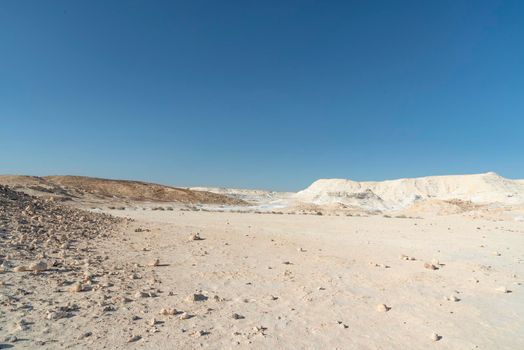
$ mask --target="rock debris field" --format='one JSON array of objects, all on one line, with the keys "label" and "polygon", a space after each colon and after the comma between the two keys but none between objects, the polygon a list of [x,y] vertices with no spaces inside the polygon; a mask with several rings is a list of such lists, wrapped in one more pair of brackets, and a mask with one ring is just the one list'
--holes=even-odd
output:
[{"label": "rock debris field", "polygon": [[78,202],[70,203],[33,197],[0,185],[0,348],[42,349],[159,349],[168,348],[199,349],[313,349],[518,349],[524,347],[524,299],[523,295],[524,223],[515,221],[503,221],[454,215],[408,218],[295,215],[263,215],[244,213],[174,210],[153,210],[136,202],[119,210],[93,209]]}]

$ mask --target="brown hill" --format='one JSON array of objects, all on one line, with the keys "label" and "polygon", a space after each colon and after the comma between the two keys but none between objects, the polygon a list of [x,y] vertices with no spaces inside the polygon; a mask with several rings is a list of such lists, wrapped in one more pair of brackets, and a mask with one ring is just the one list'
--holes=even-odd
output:
[{"label": "brown hill", "polygon": [[30,194],[39,196],[46,195],[70,199],[90,197],[101,199],[164,202],[175,202],[197,204],[230,204],[242,205],[247,203],[241,200],[222,195],[204,191],[197,191],[138,181],[105,179],[79,176],[52,176],[38,177],[34,176],[2,175],[0,179],[0,184],[7,185]]}]

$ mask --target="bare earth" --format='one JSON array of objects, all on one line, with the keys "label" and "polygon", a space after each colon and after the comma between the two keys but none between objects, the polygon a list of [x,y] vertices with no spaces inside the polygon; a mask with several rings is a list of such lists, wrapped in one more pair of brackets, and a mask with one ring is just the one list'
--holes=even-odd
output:
[{"label": "bare earth", "polygon": [[[199,349],[524,349],[524,223],[516,213],[508,217],[504,208],[495,207],[482,211],[475,206],[442,215],[425,215],[426,209],[418,212],[416,217],[339,213],[335,211],[314,215],[216,211],[226,207],[198,211],[190,202],[158,203],[131,200],[127,194],[112,200],[94,188],[83,191],[31,178],[31,187],[37,181],[46,187],[26,190],[47,193],[52,190],[51,197],[32,198],[1,186],[0,195],[0,348],[33,349]],[[201,196],[220,203],[221,197],[202,192]],[[241,199],[227,199],[229,206],[244,205]],[[118,183],[123,193],[136,184]],[[182,198],[194,195],[188,190]]]},{"label": "bare earth", "polygon": [[[146,337],[144,345],[156,348],[167,346],[225,348],[288,348],[395,349],[436,347],[443,349],[518,349],[524,344],[524,300],[521,283],[524,269],[521,263],[524,241],[522,224],[469,221],[454,217],[431,220],[273,215],[186,212],[169,214],[138,211],[129,215],[153,230],[149,233],[129,233],[131,250],[136,250],[125,260],[143,262],[157,257],[168,266],[155,268],[161,290],[175,292],[173,297],[164,296],[136,306],[135,313],[150,312],[149,318],[162,307],[176,307],[196,316],[188,320],[162,318],[161,334]],[[185,297],[196,292],[210,297],[207,302],[186,303]],[[426,270],[423,263],[439,259],[439,270]],[[187,242],[188,232],[200,232],[204,240]],[[434,331],[443,337],[435,345],[430,338]],[[399,260],[401,254],[416,257],[415,261]],[[386,312],[377,311],[379,303],[392,308]],[[190,334],[203,330],[207,335],[196,337]],[[512,293],[497,291],[500,286],[507,287]],[[231,318],[234,312],[245,317],[238,320]],[[453,296],[461,300],[454,302],[445,299]],[[147,252],[139,252],[145,246],[152,248]],[[217,302],[215,296],[226,300]]]},{"label": "bare earth", "polygon": [[[35,341],[45,348],[261,348],[403,349],[519,349],[524,343],[524,294],[522,290],[524,233],[522,223],[472,220],[452,216],[435,219],[401,219],[377,217],[327,217],[319,216],[135,210],[118,213],[136,220],[123,228],[123,232],[102,244],[100,250],[110,255],[104,266],[114,274],[109,280],[119,281],[116,287],[131,300],[123,303],[114,300],[114,311],[102,312],[99,306],[93,306],[73,317],[51,321],[46,319],[44,310],[2,311],[0,336],[7,337],[10,333],[6,326],[24,317],[29,323],[28,330],[17,332],[16,348],[35,348]],[[88,298],[112,299],[113,288],[77,293],[52,293],[56,286],[39,283],[37,297],[57,295],[56,302],[74,302],[83,310],[89,305]],[[175,315],[160,315],[161,308],[178,310]],[[154,292],[153,297],[136,297],[136,291]],[[434,260],[437,270],[425,269],[423,263]],[[199,232],[203,240],[189,240],[190,233]],[[158,258],[161,266],[151,267],[145,265]],[[12,274],[2,274],[1,278],[8,285]],[[389,311],[377,311],[379,303],[390,307]],[[129,277],[127,269],[134,269],[139,276]],[[199,301],[186,300],[194,294],[201,295]],[[400,260],[401,255],[413,256],[416,260]],[[442,337],[437,341],[431,339],[433,331]],[[136,342],[127,343],[132,336],[141,337]],[[181,312],[186,312],[191,318],[180,319]],[[499,291],[498,287],[506,287],[510,292]],[[135,232],[138,227],[152,231]],[[27,274],[28,279],[43,278]],[[446,300],[455,296],[458,300]]]}]

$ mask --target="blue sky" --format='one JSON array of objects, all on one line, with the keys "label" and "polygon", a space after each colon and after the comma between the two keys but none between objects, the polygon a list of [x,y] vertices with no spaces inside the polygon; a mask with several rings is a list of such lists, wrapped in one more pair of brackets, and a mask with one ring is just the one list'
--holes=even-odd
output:
[{"label": "blue sky", "polygon": [[204,185],[291,190],[302,189],[317,178],[336,177],[364,180],[494,171],[509,178],[524,178],[524,1],[180,1],[42,1],[6,0],[0,1],[0,173],[34,174],[71,174],[143,180],[183,186]]}]

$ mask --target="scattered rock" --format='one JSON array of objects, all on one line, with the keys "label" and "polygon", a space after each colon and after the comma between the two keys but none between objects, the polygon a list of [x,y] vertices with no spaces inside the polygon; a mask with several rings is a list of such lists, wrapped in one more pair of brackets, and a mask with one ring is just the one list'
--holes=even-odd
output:
[{"label": "scattered rock", "polygon": [[386,268],[390,268],[390,266],[385,264],[377,263],[370,262],[370,266],[371,265],[375,267]]},{"label": "scattered rock", "polygon": [[414,261],[417,259],[413,257],[411,257],[403,254],[399,256],[400,261],[401,260],[410,261]]},{"label": "scattered rock", "polygon": [[337,321],[337,324],[344,329],[350,328],[349,327],[349,326],[341,321]]},{"label": "scattered rock", "polygon": [[431,340],[435,341],[439,341],[442,337],[436,333],[434,332],[433,332],[430,337]]},{"label": "scattered rock", "polygon": [[175,315],[177,312],[178,311],[174,308],[162,308],[159,313],[162,315]]}]

